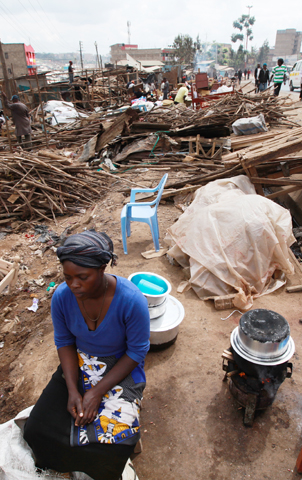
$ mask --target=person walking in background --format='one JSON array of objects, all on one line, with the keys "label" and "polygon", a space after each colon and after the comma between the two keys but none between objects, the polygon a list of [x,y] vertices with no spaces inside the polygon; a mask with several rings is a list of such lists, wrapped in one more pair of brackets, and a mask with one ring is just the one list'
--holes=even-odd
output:
[{"label": "person walking in background", "polygon": [[245,80],[247,79],[247,69],[245,68],[244,72]]},{"label": "person walking in background", "polygon": [[240,68],[238,71],[238,80],[239,86],[241,84],[242,74],[242,72]]},{"label": "person walking in background", "polygon": [[255,83],[256,88],[255,92],[256,94],[259,90],[259,74],[260,76],[261,67],[260,63],[258,63],[254,73]]},{"label": "person walking in background", "polygon": [[71,61],[69,61],[68,73],[69,75],[69,83],[72,84],[74,79],[74,75],[73,62]]},{"label": "person walking in background", "polygon": [[10,103],[8,100],[6,94],[2,91],[2,96],[5,106],[11,110],[12,117],[15,128],[15,133],[19,144],[22,144],[22,136],[26,137],[23,145],[27,148],[31,148],[31,125],[28,107],[20,101],[18,95],[13,95]]},{"label": "person walking in background", "polygon": [[163,95],[163,100],[168,99],[169,89],[169,83],[165,76],[163,79],[162,87]]},{"label": "person walking in background", "polygon": [[260,71],[259,78],[259,91],[261,92],[267,89],[267,87],[270,83],[269,75],[269,71],[267,68],[267,64],[265,63],[264,62],[263,67]]},{"label": "person walking in background", "polygon": [[251,72],[250,68],[249,70],[248,68],[247,75],[248,75],[247,79],[249,80]]},{"label": "person walking in background", "polygon": [[274,94],[275,96],[279,96],[280,91],[282,83],[282,82],[286,83],[286,76],[287,70],[285,66],[283,64],[284,62],[282,58],[278,59],[278,65],[274,67],[273,67],[271,76],[270,80],[271,82],[273,77],[274,79]]}]

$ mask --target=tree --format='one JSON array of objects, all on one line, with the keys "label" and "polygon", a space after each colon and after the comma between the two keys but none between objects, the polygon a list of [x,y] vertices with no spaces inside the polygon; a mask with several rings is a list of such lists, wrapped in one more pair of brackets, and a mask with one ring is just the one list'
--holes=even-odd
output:
[{"label": "tree", "polygon": [[263,44],[260,48],[257,55],[257,63],[259,63],[262,65],[263,63],[267,63],[270,49],[268,40],[265,40]]},{"label": "tree", "polygon": [[235,21],[233,23],[233,27],[241,32],[245,30],[245,34],[241,33],[233,33],[231,37],[231,42],[235,43],[239,40],[243,43],[244,37],[245,35],[246,41],[245,49],[247,50],[248,44],[248,40],[252,40],[253,38],[251,26],[254,25],[255,21],[255,17],[251,17],[250,15],[243,15]]},{"label": "tree", "polygon": [[195,52],[194,53],[197,51],[200,51],[201,49],[201,43],[199,35],[199,33],[196,38],[196,42],[195,40],[194,45]]},{"label": "tree", "polygon": [[201,46],[199,37],[198,35],[194,43],[192,38],[188,35],[183,35],[179,34],[174,40],[172,47],[173,47],[175,52],[175,56],[177,60],[176,63],[185,64],[190,64],[193,62],[196,51],[199,50]]},{"label": "tree", "polygon": [[236,70],[240,68],[243,70],[245,65],[245,56],[246,52],[243,48],[243,45],[241,44],[236,53],[232,48],[228,59],[228,65]]}]

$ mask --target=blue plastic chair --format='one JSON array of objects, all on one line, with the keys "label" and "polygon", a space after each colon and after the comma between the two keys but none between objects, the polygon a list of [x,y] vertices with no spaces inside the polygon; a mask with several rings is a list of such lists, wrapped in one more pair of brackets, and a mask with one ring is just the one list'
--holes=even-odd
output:
[{"label": "blue plastic chair", "polygon": [[[127,239],[131,234],[131,229],[130,225],[131,221],[143,222],[148,224],[150,228],[156,252],[160,250],[159,241],[159,232],[157,216],[157,210],[163,191],[166,182],[169,174],[165,174],[162,178],[158,186],[152,189],[147,188],[145,189],[131,189],[130,202],[123,207],[121,214],[121,227],[124,252],[127,255]],[[157,198],[151,202],[135,202],[135,197],[136,193],[154,193],[158,191]]]}]

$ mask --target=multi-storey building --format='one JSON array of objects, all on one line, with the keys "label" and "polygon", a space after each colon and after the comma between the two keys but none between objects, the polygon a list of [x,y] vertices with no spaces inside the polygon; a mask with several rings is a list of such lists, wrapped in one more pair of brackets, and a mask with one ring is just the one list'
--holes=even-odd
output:
[{"label": "multi-storey building", "polygon": [[[36,71],[36,62],[34,48],[30,45],[28,46],[22,43],[10,44],[6,44],[2,43],[2,48],[8,76],[8,78],[16,77],[15,78],[26,75],[34,75]],[[0,78],[4,78],[2,66],[0,62]]]},{"label": "multi-storey building", "polygon": [[302,35],[302,32],[299,32],[294,29],[286,29],[284,30],[277,30],[275,43],[274,56],[281,57],[296,55],[300,55]]},{"label": "multi-storey building", "polygon": [[166,63],[163,59],[165,57],[169,58],[167,62],[170,63],[170,58],[171,51],[167,49],[162,50],[161,48],[139,49],[138,45],[122,44],[115,44],[110,47],[111,59],[111,63],[115,64],[127,58],[127,53],[134,59],[137,61],[155,61],[162,62]]}]

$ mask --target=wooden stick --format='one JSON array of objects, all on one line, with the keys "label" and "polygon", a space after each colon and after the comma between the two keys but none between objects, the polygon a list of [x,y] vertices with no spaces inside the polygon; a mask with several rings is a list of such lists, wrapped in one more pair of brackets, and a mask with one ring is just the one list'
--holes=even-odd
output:
[{"label": "wooden stick", "polygon": [[45,139],[47,147],[49,146],[48,142],[48,138],[46,126],[44,113],[43,109],[43,105],[40,88],[39,83],[38,74],[37,76],[37,72],[35,69],[35,75],[37,84],[39,99],[43,124],[44,129]]},{"label": "wooden stick", "polygon": [[296,286],[292,286],[286,287],[286,292],[288,293],[292,293],[301,292],[302,290],[302,285],[294,285]]}]

